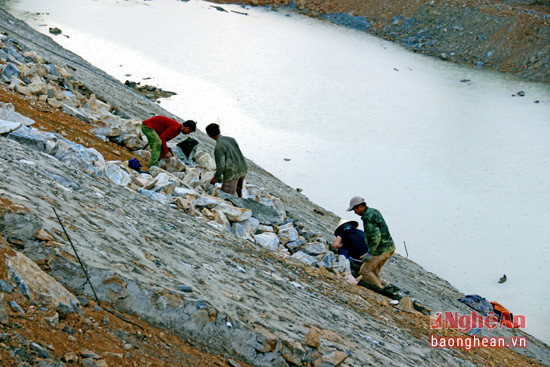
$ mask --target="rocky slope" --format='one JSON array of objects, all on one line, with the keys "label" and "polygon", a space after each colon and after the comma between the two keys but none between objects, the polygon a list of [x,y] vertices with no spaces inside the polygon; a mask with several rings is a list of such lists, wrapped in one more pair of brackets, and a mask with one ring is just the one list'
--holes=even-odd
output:
[{"label": "rocky slope", "polygon": [[[251,365],[266,366],[307,365],[323,366],[496,365],[519,366],[550,362],[549,347],[529,335],[527,349],[476,350],[430,349],[429,316],[398,311],[385,297],[348,283],[324,250],[338,219],[251,162],[248,182],[262,189],[258,199],[282,199],[284,219],[274,218],[277,236],[265,225],[244,236],[237,228],[244,218],[222,219],[241,204],[207,196],[200,178],[195,181],[192,166],[172,174],[158,169],[154,183],[109,160],[125,160],[137,156],[140,142],[131,136],[132,118],[143,119],[152,114],[169,114],[155,104],[0,10],[0,23],[6,30],[0,48],[14,48],[1,63],[3,76],[8,64],[29,74],[50,70],[42,76],[6,78],[0,89],[0,102],[10,102],[23,117],[11,113],[11,123],[33,125],[33,130],[7,123],[10,138],[0,137],[0,208],[2,299],[0,310],[2,364],[59,365],[76,361],[81,365],[140,365],[144,359],[151,365]],[[401,256],[394,256],[385,268],[385,276],[433,310],[456,310],[465,314],[471,311],[456,300],[462,295],[446,282]],[[283,240],[282,227],[300,229],[300,246],[313,245],[309,252],[319,251],[314,264],[290,256],[290,244],[279,242],[265,248],[256,233]],[[113,136],[112,120],[128,122],[126,135],[115,143],[96,135],[93,125],[104,124]],[[91,278],[88,284],[69,241],[52,208],[56,208]],[[499,330],[487,335],[525,336],[520,330]],[[207,151],[213,147],[201,132],[195,135]],[[192,344],[217,355],[210,357],[185,345]],[[49,65],[68,75],[53,78]],[[462,335],[456,331],[446,330],[435,334]],[[162,187],[159,177],[171,178]],[[58,84],[42,85],[47,79]],[[100,113],[104,121],[94,120]]]},{"label": "rocky slope", "polygon": [[540,82],[550,82],[550,3],[546,0],[533,0],[529,1],[515,0],[455,0],[451,1],[433,0],[398,0],[394,1],[374,0],[236,0],[215,0],[219,3],[232,3],[270,6],[276,9],[283,7],[309,15],[368,32],[381,38],[395,42],[412,51],[469,66],[486,68],[515,75],[523,79]]}]

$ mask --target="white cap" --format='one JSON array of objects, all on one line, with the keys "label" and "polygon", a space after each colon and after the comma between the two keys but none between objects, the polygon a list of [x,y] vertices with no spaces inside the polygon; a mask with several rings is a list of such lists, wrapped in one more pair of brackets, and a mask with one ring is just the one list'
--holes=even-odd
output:
[{"label": "white cap", "polygon": [[365,203],[365,199],[359,196],[356,196],[352,197],[349,204],[349,209],[348,207],[347,211],[351,211],[354,207],[360,204]]}]

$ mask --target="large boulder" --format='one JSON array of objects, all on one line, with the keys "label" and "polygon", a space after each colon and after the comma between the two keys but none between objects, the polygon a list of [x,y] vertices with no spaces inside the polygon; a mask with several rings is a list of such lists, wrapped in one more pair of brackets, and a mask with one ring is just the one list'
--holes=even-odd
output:
[{"label": "large boulder", "polygon": [[318,242],[314,242],[316,243],[310,243],[304,246],[302,250],[304,252],[310,255],[315,256],[329,252],[325,244]]},{"label": "large boulder", "polygon": [[75,296],[53,278],[40,269],[34,262],[21,253],[15,251],[15,255],[6,255],[6,261],[9,271],[9,276],[14,282],[18,283],[20,289],[22,289],[25,295],[33,301],[40,305],[50,305],[57,306],[64,303],[67,306],[79,304]]},{"label": "large boulder", "polygon": [[259,225],[259,221],[256,218],[252,217],[248,219],[240,222],[234,222],[231,227],[233,233],[240,237],[248,239],[252,239],[252,236],[255,232]]},{"label": "large boulder", "polygon": [[8,63],[4,69],[3,68],[1,75],[0,73],[0,78],[2,81],[7,83],[10,82],[13,77],[18,78],[21,74],[17,67],[11,63]]},{"label": "large boulder", "polygon": [[154,186],[151,190],[155,192],[161,193],[167,195],[172,195],[177,185],[177,179],[173,176],[166,172],[163,172],[155,177],[156,182]]},{"label": "large boulder", "polygon": [[280,238],[281,243],[283,244],[287,244],[287,243],[296,241],[300,238],[298,232],[292,224],[293,223],[288,223],[284,225],[279,227],[278,228],[278,234]]},{"label": "large boulder", "polygon": [[315,265],[318,261],[316,258],[302,251],[299,251],[292,255],[291,257],[307,265],[311,266]]},{"label": "large boulder", "polygon": [[204,194],[192,201],[192,204],[199,207],[205,207],[210,209],[219,205],[227,205],[227,204],[223,199],[212,196],[210,195]]},{"label": "large boulder", "polygon": [[59,139],[57,143],[58,147],[57,151],[54,155],[57,159],[74,166],[83,169],[93,169],[94,166],[105,166],[105,161],[102,155],[95,148],[87,148],[79,144],[77,144],[66,139]]},{"label": "large boulder", "polygon": [[252,211],[249,209],[235,207],[227,204],[218,204],[215,208],[225,214],[229,221],[234,222],[241,222],[248,219],[252,217]]},{"label": "large boulder", "polygon": [[4,103],[0,102],[0,120],[2,120],[21,123],[23,125],[28,126],[33,125],[35,121],[16,112],[13,104],[9,103]]},{"label": "large boulder", "polygon": [[5,120],[0,119],[0,135],[5,135],[11,133],[11,132],[16,130],[22,126],[22,124],[18,122],[5,121]]},{"label": "large boulder", "polygon": [[278,237],[274,233],[270,233],[266,232],[267,233],[257,234],[259,235],[254,235],[254,239],[256,243],[265,248],[271,251],[277,251],[279,246],[279,241]]},{"label": "large boulder", "polygon": [[283,223],[284,219],[282,215],[273,207],[267,206],[259,202],[252,199],[241,198],[222,192],[219,190],[217,191],[218,197],[230,202],[237,207],[250,209],[252,212],[252,216],[258,219],[260,223],[264,224],[273,225],[277,225]]},{"label": "large boulder", "polygon": [[117,164],[109,163],[105,165],[105,166],[101,172],[107,179],[116,184],[120,186],[126,187],[130,183],[131,179],[130,175],[126,172],[120,167]]}]

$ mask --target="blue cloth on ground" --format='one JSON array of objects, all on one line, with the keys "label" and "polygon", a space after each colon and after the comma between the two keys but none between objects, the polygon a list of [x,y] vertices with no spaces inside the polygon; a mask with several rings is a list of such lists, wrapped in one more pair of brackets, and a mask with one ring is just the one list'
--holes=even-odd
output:
[{"label": "blue cloth on ground", "polygon": [[130,159],[128,162],[129,169],[130,168],[136,171],[140,172],[140,171],[142,167],[138,159],[134,158]]},{"label": "blue cloth on ground", "polygon": [[486,316],[489,312],[493,311],[493,306],[484,298],[478,295],[467,295],[459,301],[464,303],[471,308]]}]

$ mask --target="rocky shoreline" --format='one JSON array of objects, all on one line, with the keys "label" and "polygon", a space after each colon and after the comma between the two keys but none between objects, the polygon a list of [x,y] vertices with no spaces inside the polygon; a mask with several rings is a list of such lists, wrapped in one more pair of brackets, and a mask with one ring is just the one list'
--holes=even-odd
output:
[{"label": "rocky shoreline", "polygon": [[366,32],[386,40],[394,42],[409,50],[448,61],[472,67],[489,69],[516,76],[524,80],[547,83],[550,81],[550,4],[546,1],[486,1],[468,0],[446,1],[425,0],[417,1],[400,0],[396,1],[370,0],[365,1],[353,0],[331,1],[323,0],[214,0],[218,3],[231,3],[270,7],[275,10],[286,9]]},{"label": "rocky shoreline", "polygon": [[[149,100],[0,10],[0,20],[5,33],[2,37],[2,98],[5,123],[0,141],[1,244],[4,255],[0,268],[6,283],[1,292],[0,313],[3,334],[16,336],[17,324],[26,320],[44,323],[57,313],[63,322],[52,327],[64,338],[67,317],[80,318],[90,335],[101,330],[118,337],[119,349],[100,356],[80,351],[80,358],[90,365],[104,366],[112,359],[116,365],[133,365],[139,342],[135,342],[131,353],[121,352],[128,343],[106,324],[98,325],[84,317],[87,302],[97,294],[99,302],[117,312],[133,315],[213,353],[233,359],[228,365],[250,364],[260,366],[313,365],[317,366],[514,365],[550,364],[549,346],[518,330],[496,330],[486,335],[525,336],[529,343],[528,349],[463,351],[429,348],[429,316],[398,311],[386,298],[348,283],[337,259],[325,250],[338,218],[251,162],[248,192],[253,199],[247,203],[207,191],[207,167],[173,161],[147,177],[129,170],[123,162],[107,161],[106,156],[142,157],[143,139],[135,129],[140,120],[154,114],[170,114]],[[401,256],[394,256],[385,268],[386,276],[432,310],[455,310],[465,314],[471,311],[456,299],[463,296],[447,282]],[[8,345],[1,349],[2,363],[21,359],[24,363],[54,365],[68,361],[54,345],[44,354],[46,341],[32,335],[33,342],[22,343],[17,352]],[[87,268],[95,291],[90,288],[51,209],[58,209]],[[67,293],[50,279],[51,288],[38,286],[35,281],[48,275],[68,289]],[[195,137],[206,151],[212,151],[212,142],[200,131]],[[16,266],[29,260],[13,261],[14,257],[30,259],[40,267]],[[454,331],[442,331],[443,335],[463,335]],[[101,133],[91,127],[102,122]],[[47,314],[34,314],[37,307]],[[92,343],[84,337],[82,346]],[[9,108],[13,102],[18,111]]]}]

